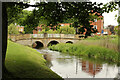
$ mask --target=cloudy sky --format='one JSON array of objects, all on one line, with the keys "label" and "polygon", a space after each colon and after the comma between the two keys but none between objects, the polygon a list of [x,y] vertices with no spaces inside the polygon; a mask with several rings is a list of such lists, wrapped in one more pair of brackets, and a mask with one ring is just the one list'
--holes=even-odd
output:
[{"label": "cloudy sky", "polygon": [[[118,14],[118,10],[116,11],[114,11],[109,13],[105,13],[103,14],[104,18],[104,26],[106,27],[108,25],[116,25],[114,26],[118,25],[116,18],[115,20],[115,15]],[[104,4],[113,0],[90,0],[90,1],[98,3],[103,3]],[[32,0],[30,2],[30,4],[34,4],[34,1]],[[26,10],[31,10],[35,8],[31,7],[28,9]]]}]

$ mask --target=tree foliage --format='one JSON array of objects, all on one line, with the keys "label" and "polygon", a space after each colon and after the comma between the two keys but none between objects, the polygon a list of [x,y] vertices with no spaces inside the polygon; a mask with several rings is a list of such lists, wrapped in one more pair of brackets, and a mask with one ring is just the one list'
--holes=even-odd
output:
[{"label": "tree foliage", "polygon": [[[85,29],[83,30],[84,32],[86,28],[86,32],[87,31],[85,35],[86,37],[89,36],[90,36],[90,35],[93,31],[92,32],[93,28],[90,26],[90,22],[88,21],[93,20],[95,20],[92,18],[96,18],[101,15],[102,15],[102,13],[106,11],[106,12],[113,11],[116,5],[114,5],[116,3],[111,2],[111,3],[105,5],[101,8],[99,7],[103,4],[99,4],[88,2],[59,2],[61,3],[57,2],[52,2],[54,3],[48,2],[47,5],[42,6],[38,7],[40,9],[36,10],[35,10],[37,15],[34,16],[43,16],[47,21],[48,19],[47,25],[51,26],[51,27],[58,24],[59,23],[65,22],[65,21],[69,22],[68,20],[72,20],[70,22],[75,23],[79,23],[75,26],[73,27],[77,27],[81,25],[84,27],[81,29]],[[99,13],[100,14],[95,14],[95,12]],[[37,3],[40,4],[45,4],[43,3]],[[112,3],[113,5],[113,6],[110,6]]]},{"label": "tree foliage", "polygon": [[116,27],[112,25],[108,25],[107,29],[110,29],[108,30],[112,33],[110,34],[115,34],[115,31],[114,27]]},{"label": "tree foliage", "polygon": [[61,26],[60,29],[56,30],[61,34],[75,34],[75,29],[73,27],[65,26]]},{"label": "tree foliage", "polygon": [[115,34],[118,34],[118,29],[119,31],[118,26],[115,26],[114,28]]},{"label": "tree foliage", "polygon": [[17,28],[14,24],[10,24],[8,27],[8,33],[11,34],[19,34],[19,32]]},{"label": "tree foliage", "polygon": [[22,10],[22,12],[18,14],[16,21],[17,24],[24,26],[26,25],[25,22],[25,21],[27,17],[28,16],[33,12],[26,10]]},{"label": "tree foliage", "polygon": [[19,18],[19,14],[22,13],[23,8],[24,9],[23,5],[18,5],[14,3],[16,2],[8,2],[7,4],[6,2],[7,11],[8,21],[8,25],[12,24],[10,23],[15,23],[17,21],[15,20],[19,21],[17,19]]},{"label": "tree foliage", "polygon": [[[52,34],[75,34],[75,30],[74,27],[66,26],[58,26],[60,27],[54,30],[52,29],[47,29],[47,31],[44,27],[41,32],[37,32],[40,34],[43,33],[41,34],[45,33]],[[47,27],[46,26],[46,28],[47,28]]]},{"label": "tree foliage", "polygon": [[[30,28],[34,29],[34,27],[36,27],[43,22],[44,23],[48,26],[54,27],[52,26],[58,25],[58,23],[61,23],[66,21],[67,22],[78,23],[77,27],[78,26],[83,26],[82,29],[82,31],[85,31],[86,28],[87,33],[86,31],[85,37],[90,36],[90,35],[93,31],[92,32],[93,28],[90,25],[90,20],[94,21],[94,18],[96,18],[101,15],[102,15],[102,13],[111,11],[116,10],[116,4],[113,2],[108,3],[102,6],[104,7],[101,8],[102,3],[98,4],[90,2],[50,2],[44,3],[46,2],[42,2],[40,3],[36,3],[36,5],[30,5],[38,8],[37,10],[35,9],[34,9],[29,16],[28,14],[27,16],[23,22],[19,22],[19,23],[23,23],[24,21],[24,25],[25,25]],[[29,6],[29,5],[22,3],[16,3],[18,9],[18,13],[21,9],[22,8],[18,8],[22,6],[23,6],[22,9],[25,8]],[[74,27],[76,27],[75,25]],[[98,13],[100,14],[97,14]],[[42,21],[43,20],[45,21]]]}]

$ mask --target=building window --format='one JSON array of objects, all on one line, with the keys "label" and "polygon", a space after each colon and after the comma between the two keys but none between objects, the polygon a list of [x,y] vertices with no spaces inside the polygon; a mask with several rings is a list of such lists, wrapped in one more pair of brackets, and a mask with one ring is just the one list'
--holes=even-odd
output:
[{"label": "building window", "polygon": [[61,24],[61,26],[64,26],[64,24]]},{"label": "building window", "polygon": [[94,29],[97,29],[97,25],[94,25]]},{"label": "building window", "polygon": [[40,28],[39,31],[40,32],[41,32]]},{"label": "building window", "polygon": [[94,19],[94,22],[97,22],[97,19]]}]

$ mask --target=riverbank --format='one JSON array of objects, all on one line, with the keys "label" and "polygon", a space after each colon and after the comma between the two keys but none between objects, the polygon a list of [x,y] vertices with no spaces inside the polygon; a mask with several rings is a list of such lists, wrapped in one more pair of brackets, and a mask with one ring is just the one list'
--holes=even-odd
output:
[{"label": "riverbank", "polygon": [[80,44],[81,44],[81,43],[85,45],[94,45],[103,47],[111,49],[115,51],[118,51],[118,36],[116,35],[105,35],[103,36],[96,36],[87,38],[83,40],[81,40],[77,43]]},{"label": "riverbank", "polygon": [[45,59],[41,56],[43,55],[41,54],[35,50],[29,47],[25,46],[12,42],[8,40],[8,44],[7,48],[6,59],[5,64],[8,71],[14,75],[13,77],[18,78],[37,78],[37,80],[39,80],[39,78],[57,78],[57,80],[58,80],[58,77],[61,80],[62,80],[62,78],[47,67],[45,63],[46,63]]},{"label": "riverbank", "polygon": [[66,44],[63,43],[55,45],[49,47],[50,50],[53,50],[58,51],[63,53],[67,53],[77,56],[83,56],[91,58],[98,59],[106,60],[112,62],[117,62],[118,60],[118,52],[104,47],[94,45],[90,45],[78,44]]}]

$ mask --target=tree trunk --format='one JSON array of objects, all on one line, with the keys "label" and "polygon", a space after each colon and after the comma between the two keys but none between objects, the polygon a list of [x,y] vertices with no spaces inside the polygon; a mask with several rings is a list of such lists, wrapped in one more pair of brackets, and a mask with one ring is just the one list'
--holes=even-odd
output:
[{"label": "tree trunk", "polygon": [[8,4],[3,2],[2,5],[2,78],[5,78],[5,74],[7,71],[5,65],[5,59],[7,46],[7,32],[8,28],[7,25],[8,27],[7,16],[7,8],[6,4]]},{"label": "tree trunk", "polygon": [[76,34],[78,34],[77,29],[76,27]]},{"label": "tree trunk", "polygon": [[87,31],[85,34],[85,38],[88,38],[89,34]]}]

